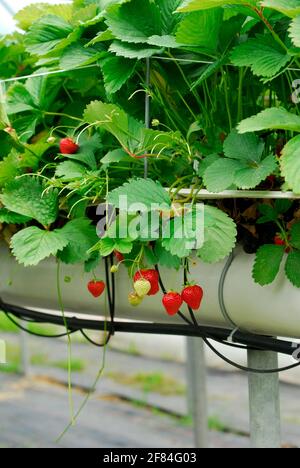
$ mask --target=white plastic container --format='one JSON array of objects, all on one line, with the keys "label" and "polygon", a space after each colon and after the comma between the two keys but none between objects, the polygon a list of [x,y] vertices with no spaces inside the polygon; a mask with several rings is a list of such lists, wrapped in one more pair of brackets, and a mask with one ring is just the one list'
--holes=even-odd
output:
[{"label": "white plastic container", "polygon": [[[251,274],[254,258],[237,249],[234,261],[228,272],[224,287],[224,299],[227,310],[234,323],[243,330],[247,330],[254,333],[295,338],[300,338],[300,290],[292,286],[285,277],[283,269],[273,285],[262,287],[254,283]],[[54,258],[46,260],[37,266],[24,268],[15,261],[5,246],[0,249],[1,266],[0,271],[0,296],[4,302],[23,307],[60,314],[58,305],[56,279],[57,265]],[[101,318],[107,314],[104,297],[95,300],[89,293],[86,286],[92,275],[84,273],[82,266],[68,266],[61,264],[61,288],[65,309],[73,316],[90,316]],[[134,308],[128,304],[127,295],[133,288],[125,268],[121,268],[116,275],[116,315],[117,319],[162,323],[183,323],[180,317],[171,318],[165,312],[161,303],[162,293],[153,298],[146,298],[141,306]],[[191,278],[202,286],[205,292],[202,308],[197,314],[199,324],[230,328],[221,311],[218,299],[218,285],[225,261],[218,264],[208,265],[200,262],[191,269]],[[183,282],[183,273],[162,269],[161,275],[167,289],[181,290]],[[103,265],[97,272],[97,277],[105,279]],[[65,282],[64,277],[69,277],[70,282]],[[186,311],[183,305],[182,312]]]}]

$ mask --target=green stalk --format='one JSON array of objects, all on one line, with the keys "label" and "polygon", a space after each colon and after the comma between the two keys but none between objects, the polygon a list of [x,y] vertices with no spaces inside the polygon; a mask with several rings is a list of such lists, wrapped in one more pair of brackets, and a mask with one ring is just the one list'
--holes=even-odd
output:
[{"label": "green stalk", "polygon": [[67,320],[65,315],[64,304],[63,304],[61,288],[60,283],[60,260],[57,259],[57,293],[59,305],[62,315],[67,334],[68,344],[68,394],[69,398],[70,416],[70,426],[73,426],[75,424],[74,411],[74,407],[72,387],[72,370],[71,366],[72,360],[72,344],[70,332],[68,326]]},{"label": "green stalk", "polygon": [[237,118],[237,122],[240,122],[243,118],[243,83],[245,72],[243,68],[240,68],[239,71],[239,76],[238,95],[238,107]]},{"label": "green stalk", "polygon": [[226,109],[228,117],[228,119],[230,130],[231,131],[233,127],[233,123],[230,109],[229,96],[228,92],[228,88],[227,71],[224,71],[223,67],[222,70],[222,71],[224,83],[224,92]]},{"label": "green stalk", "polygon": [[72,116],[68,114],[62,113],[50,112],[44,111],[43,114],[47,116],[51,116],[64,117],[77,121],[84,123],[85,122],[81,119],[77,117]]},{"label": "green stalk", "polygon": [[274,30],[272,26],[264,15],[262,8],[260,11],[259,9],[255,7],[256,8],[251,8],[258,16],[260,19],[265,25],[270,32],[274,39],[285,51],[286,53],[290,52],[288,48],[280,38],[276,32]]},{"label": "green stalk", "polygon": [[[103,373],[105,369],[107,349],[108,343],[106,343],[103,348],[102,361],[101,366],[95,379],[90,390],[87,394],[79,408],[74,417],[74,422],[76,422],[81,413],[87,404],[91,396],[93,395],[97,388],[97,384],[98,384]],[[73,424],[69,423],[62,433],[60,435],[56,441],[58,443],[60,442],[65,435],[73,425]],[[107,330],[107,321],[105,321],[104,333],[106,336]],[[107,301],[105,301],[105,308],[107,308]]]}]

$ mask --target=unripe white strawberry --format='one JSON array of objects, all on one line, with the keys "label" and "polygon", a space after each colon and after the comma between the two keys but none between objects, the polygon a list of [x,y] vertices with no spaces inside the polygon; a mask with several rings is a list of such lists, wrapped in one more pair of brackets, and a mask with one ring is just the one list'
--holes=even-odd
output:
[{"label": "unripe white strawberry", "polygon": [[138,296],[142,298],[144,297],[150,292],[151,288],[151,284],[148,280],[142,279],[138,280],[134,283],[134,288]]},{"label": "unripe white strawberry", "polygon": [[136,307],[140,305],[142,303],[143,299],[143,298],[139,296],[135,293],[130,293],[128,296],[129,303],[134,307]]}]

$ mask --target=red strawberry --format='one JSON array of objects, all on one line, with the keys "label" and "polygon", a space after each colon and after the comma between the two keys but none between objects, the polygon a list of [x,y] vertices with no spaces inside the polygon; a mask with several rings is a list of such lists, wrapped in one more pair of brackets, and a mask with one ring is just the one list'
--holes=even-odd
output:
[{"label": "red strawberry", "polygon": [[192,286],[186,286],[182,293],[182,299],[190,308],[194,310],[198,310],[200,308],[203,296],[203,289],[199,286],[196,285]]},{"label": "red strawberry", "polygon": [[166,294],[165,294],[162,301],[163,305],[165,308],[167,313],[171,316],[172,316],[176,315],[179,311],[181,306],[182,306],[183,302],[182,298],[180,294],[175,292],[170,292]]},{"label": "red strawberry", "polygon": [[116,258],[119,262],[123,262],[125,258],[123,254],[118,251],[115,251],[114,253]]},{"label": "red strawberry", "polygon": [[142,270],[137,272],[134,277],[134,282],[135,282],[141,279],[144,279],[150,282],[151,286],[151,288],[148,294],[148,296],[152,296],[157,294],[159,291],[159,275],[157,271],[153,269],[152,270],[148,269],[150,270]]},{"label": "red strawberry", "polygon": [[60,152],[63,154],[75,154],[79,149],[79,145],[78,145],[70,138],[65,138],[60,141]]},{"label": "red strawberry", "polygon": [[287,242],[283,239],[282,238],[279,234],[277,234],[274,239],[274,244],[278,246],[286,246],[286,250],[285,251],[286,253],[290,253],[291,249],[288,245],[287,247]]},{"label": "red strawberry", "polygon": [[279,234],[277,234],[274,239],[274,244],[279,246],[283,246],[287,244],[286,243]]},{"label": "red strawberry", "polygon": [[88,287],[89,292],[96,298],[100,297],[102,295],[104,291],[106,286],[104,282],[103,281],[99,281],[93,280],[89,282],[87,287]]}]

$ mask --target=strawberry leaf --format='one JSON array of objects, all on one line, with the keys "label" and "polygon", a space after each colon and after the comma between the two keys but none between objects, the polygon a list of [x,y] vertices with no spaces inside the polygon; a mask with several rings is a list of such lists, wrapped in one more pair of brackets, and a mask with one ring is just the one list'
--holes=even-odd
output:
[{"label": "strawberry leaf", "polygon": [[65,263],[69,264],[73,264],[83,262],[88,260],[90,256],[88,252],[97,241],[98,239],[96,232],[96,227],[92,225],[90,220],[86,218],[77,218],[67,223],[61,230],[61,234],[65,236],[68,240],[68,244],[57,256]]},{"label": "strawberry leaf", "polygon": [[274,281],[276,277],[279,272],[280,266],[282,262],[285,251],[285,246],[281,246],[266,244],[259,248],[258,252],[257,252],[252,274],[254,281],[262,286],[270,284]]},{"label": "strawberry leaf", "polygon": [[30,219],[29,217],[23,216],[17,213],[10,211],[5,208],[0,208],[0,223],[15,224],[23,224],[29,221]]},{"label": "strawberry leaf", "polygon": [[203,49],[210,51],[215,51],[217,47],[219,38],[219,32],[222,20],[223,12],[217,8],[213,10],[194,12],[184,17],[177,30],[176,35],[176,39],[178,43],[189,45],[193,47],[200,47]]},{"label": "strawberry leaf", "polygon": [[208,205],[204,207],[204,242],[203,247],[198,250],[198,255],[204,262],[209,263],[218,262],[228,256],[233,249],[236,242],[237,231],[235,223],[228,215],[217,208]]},{"label": "strawberry leaf", "polygon": [[300,288],[300,251],[293,251],[289,253],[288,258],[286,264],[285,271],[288,278],[293,285],[299,288]]},{"label": "strawberry leaf", "polygon": [[281,171],[289,187],[296,193],[300,193],[300,146],[299,148],[300,140],[300,136],[298,135],[289,141],[285,146],[282,152],[282,156],[280,160],[281,167]]},{"label": "strawberry leaf", "polygon": [[58,251],[62,250],[69,242],[67,237],[63,234],[61,230],[50,231],[46,231],[34,226],[22,230],[13,236],[11,243],[13,253],[18,261],[25,266],[36,266],[39,262],[52,255],[56,255]]},{"label": "strawberry leaf", "polygon": [[246,66],[250,66],[252,71],[255,75],[267,78],[274,76],[291,60],[291,56],[287,54],[281,46],[277,44],[271,35],[258,35],[254,38],[251,38],[237,46],[233,51],[231,55],[231,60],[234,65],[242,67]]},{"label": "strawberry leaf", "polygon": [[1,201],[8,210],[13,211],[19,214],[36,220],[44,226],[47,226],[51,224],[56,220],[58,213],[58,196],[57,191],[52,189],[46,190],[46,188],[39,180],[32,177],[22,177],[13,181],[6,186],[1,197]]},{"label": "strawberry leaf", "polygon": [[298,132],[300,132],[300,117],[290,112],[283,108],[270,108],[263,111],[256,115],[246,119],[241,122],[238,126],[238,132],[242,134],[245,133],[266,130],[288,130]]},{"label": "strawberry leaf", "polygon": [[122,198],[127,200],[127,208],[129,212],[136,212],[141,209],[137,207],[137,203],[143,205],[146,210],[151,210],[155,204],[157,210],[160,207],[171,207],[171,201],[167,192],[161,185],[161,184],[150,179],[133,179],[122,186],[114,190],[108,194],[107,202],[120,209]]},{"label": "strawberry leaf", "polygon": [[291,237],[290,241],[292,246],[300,250],[300,222],[294,224],[291,229]]},{"label": "strawberry leaf", "polygon": [[126,58],[112,56],[110,55],[100,61],[100,65],[102,70],[106,92],[109,94],[113,94],[120,90],[125,83],[126,83],[133,73],[136,65],[136,61],[125,59]]}]

